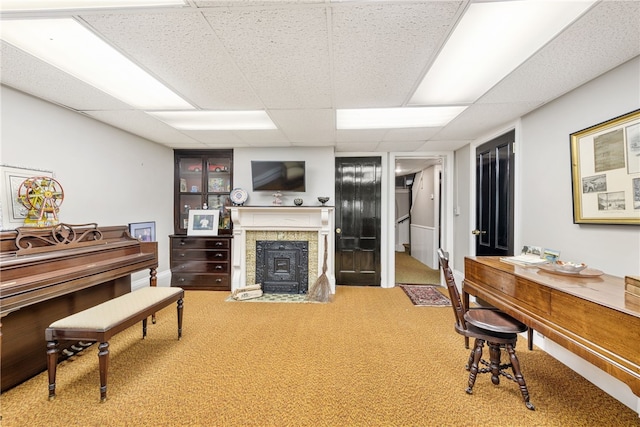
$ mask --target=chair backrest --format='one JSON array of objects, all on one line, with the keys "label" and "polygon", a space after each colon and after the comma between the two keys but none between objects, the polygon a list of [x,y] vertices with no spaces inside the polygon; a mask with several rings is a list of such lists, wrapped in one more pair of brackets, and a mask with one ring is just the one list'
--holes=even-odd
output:
[{"label": "chair backrest", "polygon": [[457,288],[451,268],[449,266],[449,253],[440,248],[438,250],[439,260],[445,279],[456,321],[457,328],[466,329],[466,323],[464,317],[464,309],[459,292]]}]

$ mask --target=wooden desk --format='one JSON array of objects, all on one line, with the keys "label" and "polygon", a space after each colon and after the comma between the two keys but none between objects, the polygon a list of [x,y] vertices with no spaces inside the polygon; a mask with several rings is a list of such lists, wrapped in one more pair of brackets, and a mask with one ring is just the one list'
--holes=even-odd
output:
[{"label": "wooden desk", "polygon": [[640,397],[640,298],[624,294],[624,279],[604,274],[597,277],[576,277],[556,274],[533,267],[521,267],[502,262],[499,257],[466,257],[465,262],[465,277],[462,290],[463,304],[469,305],[469,294],[479,297],[521,321],[550,339],[627,384],[635,395]]}]

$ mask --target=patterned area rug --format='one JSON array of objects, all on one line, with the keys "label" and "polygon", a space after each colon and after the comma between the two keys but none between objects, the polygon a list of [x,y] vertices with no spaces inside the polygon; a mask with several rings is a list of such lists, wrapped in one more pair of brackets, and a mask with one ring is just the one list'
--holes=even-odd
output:
[{"label": "patterned area rug", "polygon": [[401,284],[399,285],[410,299],[415,306],[450,306],[451,304],[449,299],[438,290],[439,286],[433,285],[408,285]]}]

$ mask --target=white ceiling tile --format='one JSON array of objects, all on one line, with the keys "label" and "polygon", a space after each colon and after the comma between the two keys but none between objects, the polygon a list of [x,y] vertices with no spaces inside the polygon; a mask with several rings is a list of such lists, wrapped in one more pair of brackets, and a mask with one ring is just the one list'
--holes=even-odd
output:
[{"label": "white ceiling tile", "polygon": [[234,131],[234,135],[236,135],[238,139],[250,145],[258,143],[263,144],[289,144],[290,142],[286,135],[279,129],[277,130],[268,130],[264,131],[258,130],[252,130]]},{"label": "white ceiling tile", "polygon": [[392,151],[401,152],[410,152],[418,150],[424,143],[424,141],[385,141],[387,142],[382,142],[377,146],[377,151],[388,152],[394,152]]},{"label": "white ceiling tile", "polygon": [[440,44],[454,23],[462,1],[447,1],[442,2],[390,3],[348,3],[340,4],[332,9],[332,35],[334,62],[335,107],[342,108],[390,107],[401,106],[409,98],[413,89],[439,48]]},{"label": "white ceiling tile", "polygon": [[270,113],[272,119],[292,143],[301,142],[326,142],[335,140],[335,110],[331,109],[319,109],[277,110],[273,109]]},{"label": "white ceiling tile", "polygon": [[198,143],[195,140],[143,112],[134,110],[126,111],[84,111],[83,114],[91,117],[147,139],[164,144],[180,143],[185,144]]},{"label": "white ceiling tile", "polygon": [[129,110],[130,106],[58,69],[22,51],[1,40],[0,57],[0,82],[6,85],[41,98],[51,102],[65,106],[75,110]]},{"label": "white ceiling tile", "polygon": [[636,1],[600,2],[581,19],[552,41],[480,99],[477,103],[495,103],[510,102],[515,99],[549,101],[581,85],[616,66],[640,54],[640,2]]},{"label": "white ceiling tile", "polygon": [[354,142],[337,142],[335,150],[337,152],[375,152],[377,148],[378,144],[377,142],[366,142],[362,143]]},{"label": "white ceiling tile", "polygon": [[436,140],[472,140],[501,125],[505,125],[519,117],[527,113],[540,104],[539,102],[521,102],[523,103],[487,104],[472,105],[452,121],[432,138]]},{"label": "white ceiling tile", "polygon": [[195,140],[205,144],[219,144],[224,145],[228,148],[231,148],[237,144],[242,144],[243,142],[233,131],[221,130],[180,130],[186,135]]},{"label": "white ceiling tile", "polygon": [[373,129],[369,130],[336,130],[336,141],[340,143],[345,142],[379,142],[383,140],[388,130],[384,129]]},{"label": "white ceiling tile", "polygon": [[202,109],[260,109],[262,105],[240,71],[229,57],[226,50],[202,16],[195,11],[190,13],[100,14],[87,15],[84,19],[103,36],[120,49],[138,64],[149,70],[186,99]]},{"label": "white ceiling tile", "polygon": [[424,141],[428,139],[434,135],[442,129],[439,127],[437,128],[415,128],[393,129],[389,129],[385,135],[382,141]]},{"label": "white ceiling tile", "polygon": [[232,58],[264,104],[272,108],[331,108],[330,61],[327,28],[327,15],[325,7],[312,8],[287,8],[204,10],[204,15]]}]

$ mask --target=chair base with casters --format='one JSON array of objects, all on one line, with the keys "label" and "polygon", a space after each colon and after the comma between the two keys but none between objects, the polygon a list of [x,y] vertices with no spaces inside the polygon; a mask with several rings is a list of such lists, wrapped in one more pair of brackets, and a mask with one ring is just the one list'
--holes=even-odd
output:
[{"label": "chair base with casters", "polygon": [[[439,248],[438,253],[455,316],[455,331],[465,337],[465,341],[472,337],[475,341],[466,368],[469,372],[468,386],[465,392],[472,394],[477,375],[483,373],[491,373],[492,384],[499,385],[501,376],[517,383],[521,392],[526,407],[531,410],[536,409],[530,401],[529,393],[515,350],[518,334],[528,330],[527,326],[503,312],[495,308],[472,308],[465,311],[451,270],[448,263],[448,254]],[[485,343],[489,349],[489,361],[482,359]],[[509,361],[501,364],[501,356],[504,351],[508,355]],[[512,374],[507,371],[511,367]]]}]

